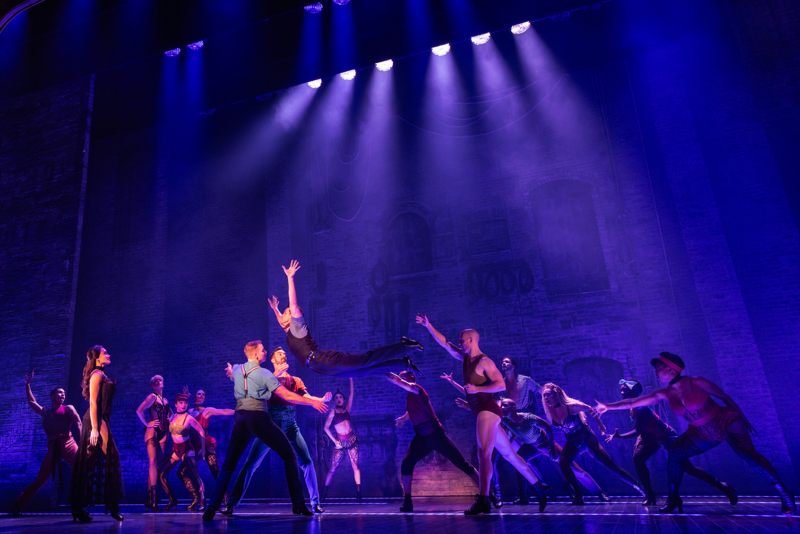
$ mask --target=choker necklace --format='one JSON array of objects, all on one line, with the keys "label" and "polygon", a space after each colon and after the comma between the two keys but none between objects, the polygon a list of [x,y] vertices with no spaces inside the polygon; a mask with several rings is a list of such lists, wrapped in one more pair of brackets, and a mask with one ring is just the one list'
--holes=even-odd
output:
[{"label": "choker necklace", "polygon": [[189,412],[187,411],[189,410],[184,410],[186,411],[178,411],[177,414],[178,415],[184,414]]},{"label": "choker necklace", "polygon": [[680,381],[683,377],[684,376],[679,375],[677,376],[669,382],[669,385],[673,385]]},{"label": "choker necklace", "polygon": [[94,369],[97,370],[103,370],[104,366],[103,365],[99,365],[95,364]]}]

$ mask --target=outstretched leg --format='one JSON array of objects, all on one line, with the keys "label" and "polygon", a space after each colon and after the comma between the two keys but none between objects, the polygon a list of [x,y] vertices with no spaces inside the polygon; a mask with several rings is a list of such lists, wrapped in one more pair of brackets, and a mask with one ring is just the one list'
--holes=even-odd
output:
[{"label": "outstretched leg", "polygon": [[594,457],[608,469],[615,474],[622,480],[630,485],[644,496],[644,492],[635,478],[625,470],[618,466],[602,446],[594,433],[592,433],[587,440],[586,444],[589,450]]},{"label": "outstretched leg", "polygon": [[576,445],[570,441],[566,442],[559,455],[558,462],[561,469],[562,473],[572,487],[575,494],[573,500],[573,504],[583,504],[582,496],[582,492],[579,486],[576,476],[571,467],[575,458],[580,452]]}]

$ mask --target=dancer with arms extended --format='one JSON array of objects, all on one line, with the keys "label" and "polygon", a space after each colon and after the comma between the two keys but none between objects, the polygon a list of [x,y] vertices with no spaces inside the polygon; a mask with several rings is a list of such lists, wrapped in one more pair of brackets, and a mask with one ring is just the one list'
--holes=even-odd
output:
[{"label": "dancer with arms extended", "polygon": [[522,457],[515,453],[506,434],[500,428],[502,413],[492,394],[504,390],[505,386],[502,375],[490,358],[483,354],[479,347],[480,336],[476,330],[470,329],[462,331],[460,338],[460,347],[448,342],[444,335],[437,331],[424,315],[418,314],[415,321],[427,329],[439,345],[443,347],[451,356],[462,362],[464,382],[463,389],[472,412],[477,420],[477,437],[479,460],[480,488],[475,503],[465,512],[465,516],[491,512],[489,493],[492,471],[491,455],[495,448],[508,461],[533,485],[539,489],[539,511],[544,511],[547,500],[546,495],[549,489],[545,484],[537,485],[539,481]]},{"label": "dancer with arms extended", "polygon": [[34,371],[30,371],[30,375],[25,375],[26,394],[28,404],[35,413],[42,417],[42,425],[48,440],[47,451],[35,480],[28,485],[17,500],[12,510],[12,515],[21,515],[23,508],[46,482],[49,477],[55,480],[56,472],[58,473],[59,487],[63,489],[63,474],[61,468],[61,461],[65,462],[71,466],[75,459],[78,447],[71,433],[71,426],[75,426],[80,437],[82,424],[76,410],[72,405],[65,405],[65,392],[63,388],[55,388],[50,391],[51,408],[45,409],[37,403],[30,385],[34,377]]},{"label": "dancer with arms extended", "polygon": [[418,369],[406,354],[409,350],[422,351],[423,347],[419,342],[403,337],[396,343],[376,348],[361,354],[352,354],[331,350],[321,350],[311,336],[302,311],[298,304],[294,277],[301,265],[296,260],[292,260],[289,268],[283,267],[288,283],[289,307],[281,313],[278,307],[278,299],[273,296],[270,304],[281,326],[287,335],[287,347],[301,365],[318,373],[343,378],[352,378],[383,374],[392,369],[401,370],[405,368]]},{"label": "dancer with arms extended", "polygon": [[[668,466],[669,494],[667,503],[660,511],[668,514],[677,507],[682,514],[682,501],[679,491],[685,469],[684,462],[690,458],[708,451],[726,440],[736,454],[772,484],[780,496],[782,505],[781,510],[783,514],[795,514],[796,508],[794,496],[783,483],[771,463],[755,449],[750,436],[753,428],[735,401],[718,386],[705,378],[682,375],[686,365],[678,355],[663,351],[658,357],[651,360],[658,380],[667,386],[642,396],[609,403],[597,403],[595,409],[599,415],[608,410],[630,409],[653,405],[666,400],[676,414],[685,418],[690,425],[689,429],[678,437],[668,449]],[[716,403],[712,396],[721,400],[725,406]]]},{"label": "dancer with arms extended", "polygon": [[[615,439],[628,439],[637,438],[634,448],[633,459],[637,474],[645,490],[646,499],[642,504],[646,506],[657,506],[658,502],[650,480],[650,475],[646,462],[662,447],[668,450],[678,438],[677,432],[659,418],[651,408],[647,407],[631,408],[631,418],[635,429],[620,435],[617,428],[612,435],[607,437],[606,442],[610,443]],[[728,497],[733,506],[738,502],[737,491],[731,486],[718,480],[706,471],[694,466],[688,459],[683,462],[684,471],[719,490]],[[635,380],[620,379],[620,392],[623,399],[634,399],[640,396],[643,390],[641,383]]]},{"label": "dancer with arms extended", "polygon": [[[349,456],[353,470],[357,493],[357,502],[362,502],[361,485],[361,473],[358,463],[358,440],[352,428],[350,413],[352,409],[354,394],[354,383],[351,377],[349,397],[345,399],[344,394],[338,390],[333,394],[334,409],[330,411],[324,425],[324,430],[334,444],[335,448],[333,454],[330,469],[327,475],[322,499],[325,500],[332,480],[346,453]],[[331,431],[331,425],[337,433],[335,437]]]},{"label": "dancer with arms extended", "polygon": [[[316,514],[322,514],[325,510],[321,507],[316,473],[312,456],[297,424],[295,405],[274,394],[267,402],[270,417],[279,427],[289,440],[297,455],[300,467],[303,471],[307,488],[309,492],[312,511]],[[249,486],[253,475],[271,449],[263,442],[257,439],[251,448],[248,456],[235,482],[233,490],[226,506],[221,512],[226,515],[232,515],[235,507],[239,504]],[[274,373],[281,385],[289,391],[310,399],[326,403],[331,400],[331,393],[326,393],[322,398],[311,396],[302,380],[289,374],[286,354],[282,347],[277,347],[269,357],[274,369]]]},{"label": "dancer with arms extended", "polygon": [[[146,427],[144,436],[148,457],[148,489],[145,507],[153,511],[159,511],[157,487],[158,479],[158,449],[163,456],[166,452],[166,448],[169,420],[173,413],[168,401],[163,398],[163,391],[164,381],[162,375],[154,375],[150,381],[150,385],[153,390],[136,410],[137,417]],[[149,422],[145,416],[146,411],[148,412]]]},{"label": "dancer with arms extended", "polygon": [[480,483],[479,473],[464,457],[452,440],[447,436],[432,407],[428,394],[423,387],[417,384],[415,375],[411,370],[406,370],[397,375],[389,372],[386,376],[389,381],[407,392],[406,401],[407,412],[396,420],[396,424],[399,429],[408,421],[412,423],[415,435],[410,444],[402,461],[401,469],[404,491],[404,500],[400,512],[413,512],[412,494],[413,472],[415,465],[432,451],[438,452],[473,480],[478,487]]},{"label": "dancer with arms extended", "polygon": [[96,345],[87,352],[87,362],[83,370],[82,395],[89,403],[89,407],[83,417],[79,447],[73,467],[71,490],[71,501],[73,521],[86,523],[93,521],[84,508],[96,504],[104,504],[114,519],[123,521],[119,508],[119,500],[124,497],[124,491],[119,453],[110,428],[110,419],[116,387],[116,382],[108,378],[103,371],[111,362],[109,353],[100,345]]},{"label": "dancer with arms extended", "polygon": [[323,414],[329,409],[323,402],[293,393],[281,385],[273,373],[259,366],[265,361],[267,354],[260,340],[247,342],[244,351],[248,361],[244,364],[233,366],[229,364],[227,371],[234,384],[234,395],[237,401],[232,432],[226,455],[209,504],[203,515],[203,521],[211,521],[219,509],[233,473],[237,466],[242,455],[254,437],[260,440],[277,452],[283,461],[294,514],[314,516],[305,505],[298,469],[297,457],[288,439],[272,421],[267,411],[266,402],[274,394],[289,402],[310,405]]},{"label": "dancer with arms extended", "polygon": [[[574,459],[580,454],[587,452],[623,481],[629,484],[643,496],[644,491],[632,475],[617,465],[600,443],[595,433],[589,426],[586,419],[586,413],[591,413],[591,408],[582,401],[568,397],[562,388],[552,383],[548,383],[543,386],[542,396],[545,413],[549,422],[555,427],[563,431],[567,441],[559,457],[559,465],[575,491],[573,504],[583,504],[582,494],[575,475],[570,466]],[[606,428],[599,418],[595,418],[601,433],[605,433]]]}]

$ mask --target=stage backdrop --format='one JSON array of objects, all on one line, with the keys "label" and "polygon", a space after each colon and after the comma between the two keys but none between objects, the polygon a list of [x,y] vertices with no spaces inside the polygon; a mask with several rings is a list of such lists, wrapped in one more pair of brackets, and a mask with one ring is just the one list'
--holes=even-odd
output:
[{"label": "stage backdrop", "polygon": [[[476,462],[474,417],[455,406],[456,391],[438,376],[450,372],[460,381],[461,369],[413,320],[420,311],[451,340],[465,327],[479,330],[482,350],[497,362],[510,355],[539,383],[554,382],[582,401],[616,400],[619,378],[637,378],[648,388],[657,387],[648,361],[664,349],[682,355],[689,373],[708,377],[732,395],[759,431],[755,443],[795,489],[800,436],[792,420],[800,369],[797,358],[800,237],[779,172],[788,155],[776,162],[770,128],[760,115],[749,64],[734,40],[703,56],[689,44],[583,68],[566,69],[534,30],[480,47],[459,45],[445,58],[425,55],[398,61],[391,72],[360,71],[354,81],[326,80],[320,90],[302,86],[182,121],[85,143],[91,106],[91,79],[31,97],[52,106],[69,104],[70,130],[60,131],[64,147],[32,124],[25,151],[39,162],[3,167],[3,354],[10,375],[2,387],[2,493],[10,498],[35,476],[45,443],[35,415],[24,405],[23,373],[36,368],[35,392],[43,404],[50,388],[62,384],[82,414],[87,405],[79,396],[80,372],[89,346],[102,343],[114,357],[107,374],[119,382],[111,426],[122,454],[128,501],[141,502],[146,486],[145,430],[133,412],[149,392],[149,377],[161,373],[169,400],[185,385],[208,392],[207,406],[233,407],[232,386],[224,374],[225,363],[242,362],[245,342],[260,338],[269,350],[286,342],[266,300],[274,294],[287,305],[286,279],[280,266],[299,259],[298,296],[319,346],[357,353],[408,335],[427,346],[416,359],[441,422],[469,460]],[[380,377],[356,380],[352,419],[358,436],[365,497],[400,496],[399,465],[414,431],[393,424],[405,410],[404,393]],[[414,490],[417,495],[468,495],[477,491],[469,480],[436,454],[418,465]],[[746,494],[771,494],[771,488],[723,445],[696,462]],[[319,477],[326,476],[332,449],[322,430],[323,416],[300,407],[300,425],[315,456]],[[248,497],[285,497],[287,493],[279,458],[263,464]],[[313,395],[347,389],[347,382],[304,371],[292,360],[291,372],[303,378]],[[1,105],[3,125],[46,116],[23,99]],[[579,460],[611,495],[632,493],[589,457]],[[355,497],[351,467],[342,464],[329,493],[333,497]],[[231,418],[217,417],[210,426],[222,461],[229,439]],[[607,447],[617,462],[632,472],[631,444],[615,442]],[[652,461],[655,488],[665,493],[665,453]],[[609,430],[630,428],[626,412],[606,415]],[[3,144],[2,162],[20,162],[18,144]],[[686,476],[687,495],[714,491]],[[514,491],[512,471],[501,461],[504,492]],[[680,431],[687,427],[662,406],[659,413]],[[42,164],[53,190],[35,181]],[[550,468],[543,473],[558,491],[562,484]],[[73,166],[55,173],[61,153]],[[200,467],[209,492],[213,481],[205,465]],[[49,205],[47,220],[30,218]],[[84,147],[89,153],[88,176],[83,172]]]}]

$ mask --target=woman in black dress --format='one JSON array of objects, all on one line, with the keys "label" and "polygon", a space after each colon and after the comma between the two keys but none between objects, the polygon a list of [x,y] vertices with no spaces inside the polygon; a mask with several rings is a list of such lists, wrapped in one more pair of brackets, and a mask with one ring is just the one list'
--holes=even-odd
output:
[{"label": "woman in black dress", "polygon": [[119,509],[119,501],[124,495],[119,453],[110,429],[110,418],[116,383],[104,374],[104,366],[110,364],[110,356],[102,346],[96,345],[88,351],[86,364],[83,371],[82,389],[84,398],[89,400],[89,408],[84,415],[78,451],[73,468],[72,479],[72,513],[74,521],[86,523],[92,521],[85,508],[91,505],[103,503],[114,519],[122,521]]}]

